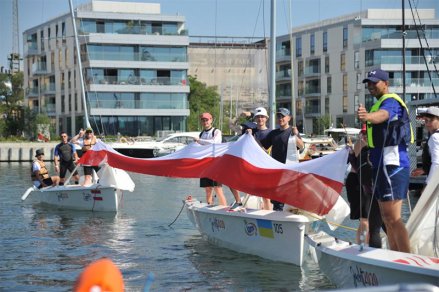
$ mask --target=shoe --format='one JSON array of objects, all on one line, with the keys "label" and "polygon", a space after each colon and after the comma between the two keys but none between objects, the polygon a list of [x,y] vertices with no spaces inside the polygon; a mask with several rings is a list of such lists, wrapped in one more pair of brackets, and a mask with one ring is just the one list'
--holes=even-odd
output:
[{"label": "shoe", "polygon": [[243,206],[241,202],[237,203],[239,202],[235,202],[230,208],[229,210],[232,211],[238,209]]}]

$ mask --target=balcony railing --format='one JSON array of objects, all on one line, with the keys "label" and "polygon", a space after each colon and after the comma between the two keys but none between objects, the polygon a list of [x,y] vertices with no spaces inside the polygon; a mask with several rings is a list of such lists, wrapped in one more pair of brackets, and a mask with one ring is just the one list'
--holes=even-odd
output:
[{"label": "balcony railing", "polygon": [[[384,64],[390,64],[394,65],[395,64],[399,65],[402,64],[403,60],[402,61],[402,56],[381,56],[373,59],[367,60],[366,61],[366,66],[376,66]],[[435,64],[439,64],[439,56],[435,57],[430,56],[426,56],[424,60],[424,56],[407,56],[406,59],[406,65],[425,65],[425,63],[429,64],[433,64],[433,61]]]},{"label": "balcony railing", "polygon": [[184,99],[184,101],[169,100],[170,101],[150,100],[147,101],[143,100],[101,100],[97,101],[95,100],[89,102],[90,108],[111,109],[188,109],[187,103]]},{"label": "balcony railing", "polygon": [[[432,78],[431,82],[430,79],[426,78],[407,78],[405,82],[407,87],[431,87],[432,82],[435,87],[439,87],[439,78]],[[396,87],[400,87],[404,84],[402,78],[394,78],[389,80],[389,85],[392,86]]]},{"label": "balcony railing", "polygon": [[138,53],[124,53],[102,52],[90,52],[82,55],[83,60],[88,60],[88,61],[92,60],[109,61],[137,61],[160,62],[187,62],[187,55],[174,55],[166,53],[155,53],[153,54],[148,52]]},{"label": "balcony railing", "polygon": [[90,78],[87,80],[88,84],[97,84],[128,85],[180,85],[184,86],[188,84],[188,82],[186,79],[179,77],[143,77],[131,76],[127,77],[107,76],[99,76],[95,78]]}]

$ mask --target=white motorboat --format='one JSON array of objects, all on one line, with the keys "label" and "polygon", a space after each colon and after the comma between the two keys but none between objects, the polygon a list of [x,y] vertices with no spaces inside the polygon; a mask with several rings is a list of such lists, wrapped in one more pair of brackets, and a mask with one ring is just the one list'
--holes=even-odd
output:
[{"label": "white motorboat", "polygon": [[199,137],[199,132],[180,132],[170,134],[163,139],[158,141],[143,141],[132,139],[121,138],[119,142],[109,143],[108,145],[120,153],[130,157],[143,158],[151,158],[166,155],[172,153],[181,149],[187,145],[193,142],[195,138]]},{"label": "white motorboat", "polygon": [[332,137],[322,136],[317,136],[315,137],[302,137],[304,144],[304,149],[300,152],[299,156],[299,160],[302,161],[313,159],[327,155],[332,153],[343,148],[338,145]]},{"label": "white motorboat", "polygon": [[236,211],[229,211],[230,207],[220,206],[210,206],[195,200],[190,199],[185,201],[185,205],[188,217],[193,224],[206,239],[213,244],[239,252],[259,256],[268,259],[292,264],[301,266],[303,262],[304,235],[309,225],[310,219],[303,215],[298,215],[286,212],[270,211],[266,210],[248,209],[244,212]]},{"label": "white motorboat", "polygon": [[126,172],[122,170],[112,168],[105,164],[98,173],[99,178],[99,182],[88,186],[75,185],[51,186],[40,189],[33,187],[28,188],[22,197],[22,200],[34,204],[41,204],[61,209],[106,212],[117,212],[125,190],[132,192],[134,189],[134,183]]}]

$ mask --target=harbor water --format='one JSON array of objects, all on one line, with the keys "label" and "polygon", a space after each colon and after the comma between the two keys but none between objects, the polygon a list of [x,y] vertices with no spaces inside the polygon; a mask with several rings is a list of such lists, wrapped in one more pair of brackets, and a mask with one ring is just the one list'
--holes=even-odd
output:
[{"label": "harbor water", "polygon": [[[223,291],[301,291],[335,289],[313,261],[307,258],[302,268],[232,251],[214,246],[205,241],[189,221],[184,210],[178,217],[183,205],[182,201],[188,194],[204,201],[204,191],[199,188],[197,179],[174,179],[136,174],[131,174],[136,186],[134,193],[124,192],[123,204],[117,214],[70,211],[64,211],[36,206],[21,202],[20,197],[30,185],[30,163],[0,163],[0,243],[0,291],[71,291],[76,278],[87,264],[102,257],[110,257],[122,271],[127,291],[142,291],[149,274],[153,275],[151,291],[204,291],[208,290]],[[356,235],[351,231],[341,231],[344,239],[352,240]],[[232,195],[227,193],[228,202],[232,200]]]}]

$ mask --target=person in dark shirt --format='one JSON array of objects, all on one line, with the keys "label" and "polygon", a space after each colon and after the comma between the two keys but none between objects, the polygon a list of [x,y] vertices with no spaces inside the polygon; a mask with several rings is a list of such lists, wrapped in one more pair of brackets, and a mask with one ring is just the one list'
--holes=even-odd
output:
[{"label": "person in dark shirt", "polygon": [[62,142],[56,145],[54,152],[54,156],[55,169],[59,174],[60,180],[59,185],[63,185],[65,181],[65,177],[68,169],[72,173],[74,170],[73,176],[76,184],[80,183],[79,182],[79,175],[75,168],[76,168],[75,164],[79,159],[74,146],[68,142],[68,136],[65,132],[61,132],[60,136],[62,141]]},{"label": "person in dark shirt", "polygon": [[[288,124],[291,120],[290,111],[285,108],[279,108],[276,114],[276,117],[280,128],[273,130],[264,138],[260,141],[262,146],[266,149],[269,149],[271,146],[271,156],[276,160],[282,163],[286,163],[287,157],[288,144],[290,136],[294,136],[296,139],[296,145],[299,149],[303,149],[304,145],[303,141],[299,135],[299,131],[296,127],[292,127]],[[273,210],[278,211],[282,211],[284,204],[280,202],[272,200]]]}]

